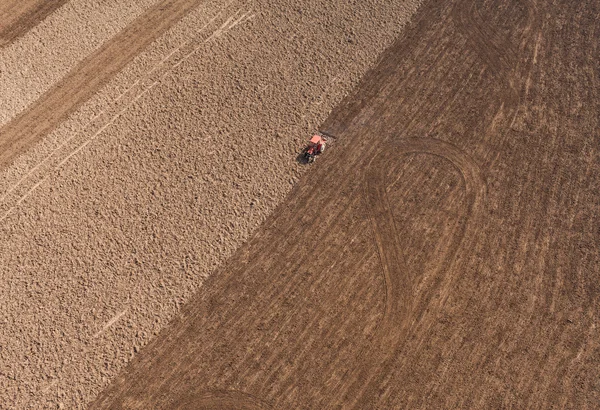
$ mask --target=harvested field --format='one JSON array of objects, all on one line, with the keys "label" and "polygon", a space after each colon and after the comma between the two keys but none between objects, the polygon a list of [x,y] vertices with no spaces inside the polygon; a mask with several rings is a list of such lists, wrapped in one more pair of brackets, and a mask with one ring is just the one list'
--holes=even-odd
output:
[{"label": "harvested field", "polygon": [[[0,265],[2,269],[0,347],[0,408],[84,408],[174,316],[204,282],[242,244],[288,194],[300,176],[308,170],[295,160],[308,135],[320,124],[394,40],[419,5],[419,1],[364,1],[359,4],[333,4],[324,0],[309,1],[299,6],[282,0],[216,1],[175,1],[136,3],[135,12],[115,21],[115,26],[90,16],[90,26],[106,26],[107,32],[91,30],[94,48],[78,48],[87,41],[74,43],[78,52],[72,55],[57,47],[55,35],[47,38],[63,63],[58,70],[43,54],[33,65],[44,78],[20,85],[26,74],[2,77],[8,86],[23,93],[8,93],[0,136],[4,169],[0,177]],[[19,59],[18,49],[27,49],[34,33],[51,33],[45,25],[79,21],[64,11],[78,2],[71,0],[1,51]],[[100,15],[107,15],[106,2],[94,2]]]},{"label": "harvested field", "polygon": [[211,275],[171,324],[120,374],[91,408],[245,408],[249,409],[382,408],[597,408],[600,401],[600,268],[600,65],[600,6],[596,1],[568,2],[452,0],[425,2],[406,31],[356,89],[323,124],[322,129],[335,137],[335,144],[295,186],[290,195],[217,273]]}]

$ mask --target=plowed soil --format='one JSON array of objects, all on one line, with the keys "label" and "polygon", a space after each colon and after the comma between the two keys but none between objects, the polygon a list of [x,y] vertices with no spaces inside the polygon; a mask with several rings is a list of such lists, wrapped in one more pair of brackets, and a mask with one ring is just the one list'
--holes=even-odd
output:
[{"label": "plowed soil", "polygon": [[0,37],[0,87],[3,96],[0,106],[0,125],[4,125],[24,111],[83,60],[98,49],[159,0],[132,0],[125,2],[118,0],[89,1],[85,0],[54,1],[12,0],[0,2],[0,28],[5,37]]},{"label": "plowed soil", "polygon": [[600,65],[600,5],[594,1],[571,2],[454,0],[426,2],[410,27],[387,52],[350,98],[346,99],[321,127],[336,140],[257,232],[217,273],[213,274],[167,329],[160,333],[95,402],[91,408],[242,408],[247,409],[392,408],[597,408],[600,402],[600,228]]},{"label": "plowed soil", "polygon": [[[386,48],[391,45],[421,2],[412,0],[344,2],[312,0],[299,4],[283,0],[224,1],[178,0],[101,1],[71,0],[0,51],[0,84],[6,98],[2,100],[0,138],[2,168],[0,184],[0,408],[32,409],[83,408],[164,328],[203,283],[233,254],[288,195],[301,175],[311,170],[295,160],[311,133],[355,86]],[[201,397],[226,400],[249,396],[213,393]]]},{"label": "plowed soil", "polygon": [[0,130],[2,137],[0,141],[0,166],[5,167],[10,164],[21,154],[32,146],[51,131],[71,113],[81,106],[95,92],[130,62],[153,41],[170,28],[197,5],[196,0],[171,0],[157,3],[99,49],[80,63],[65,77],[20,115]]},{"label": "plowed soil", "polygon": [[56,0],[52,1],[38,0],[5,0],[0,5],[0,47],[6,46],[27,32],[55,10],[68,1],[66,0]]}]

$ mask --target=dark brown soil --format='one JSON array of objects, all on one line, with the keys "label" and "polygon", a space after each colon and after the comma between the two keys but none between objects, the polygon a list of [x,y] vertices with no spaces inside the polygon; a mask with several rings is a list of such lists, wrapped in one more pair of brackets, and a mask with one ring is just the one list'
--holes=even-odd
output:
[{"label": "dark brown soil", "polygon": [[600,402],[600,332],[599,328],[600,288],[600,157],[599,4],[594,1],[569,2],[452,0],[427,2],[412,27],[388,51],[352,97],[348,98],[322,127],[337,140],[252,239],[217,273],[212,275],[179,316],[152,342],[97,400],[91,408],[358,408],[595,408]]}]

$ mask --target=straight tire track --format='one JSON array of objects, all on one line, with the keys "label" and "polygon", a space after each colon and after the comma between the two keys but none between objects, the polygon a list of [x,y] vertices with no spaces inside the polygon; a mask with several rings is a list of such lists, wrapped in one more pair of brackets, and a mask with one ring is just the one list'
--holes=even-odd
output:
[{"label": "straight tire track", "polygon": [[13,0],[9,2],[5,1],[0,12],[0,22],[8,21],[5,25],[0,23],[0,48],[8,46],[21,37],[51,14],[56,10],[69,1],[67,0],[31,0],[27,1],[19,0]]},{"label": "straight tire track", "polygon": [[41,97],[28,109],[0,129],[0,169],[10,165],[21,154],[50,132],[70,114],[78,108],[95,92],[119,72],[145,48],[193,9],[200,4],[201,0],[165,0],[156,4],[96,52],[81,62],[63,79]]}]

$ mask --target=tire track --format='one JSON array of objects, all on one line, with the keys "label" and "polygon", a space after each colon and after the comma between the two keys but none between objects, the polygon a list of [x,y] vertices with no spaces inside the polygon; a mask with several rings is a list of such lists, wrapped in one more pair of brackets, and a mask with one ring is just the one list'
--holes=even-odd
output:
[{"label": "tire track", "polygon": [[[23,176],[13,185],[7,189],[0,199],[0,206],[4,206],[7,210],[0,217],[0,222],[4,221],[15,209],[49,178],[52,173],[58,170],[94,140],[107,128],[115,122],[123,113],[148,92],[160,83],[160,81],[207,43],[223,35],[236,26],[251,19],[255,16],[249,11],[244,13],[239,9],[227,19],[197,46],[195,46],[197,39],[192,40],[181,45],[172,51],[143,77],[137,80],[115,99],[108,108],[99,113],[79,132],[74,134],[63,142]],[[4,205],[5,201],[16,191],[30,179],[34,179],[38,170],[41,171],[39,178],[29,190],[14,199],[12,204]],[[53,166],[48,163],[72,142],[77,142],[78,137],[92,135],[80,142],[57,159],[58,163]],[[223,11],[219,11],[198,33],[202,33],[220,17]],[[185,50],[189,45],[195,45],[191,50]],[[164,71],[159,69],[165,65]],[[231,0],[224,10],[232,3]],[[171,65],[166,64],[171,61]],[[153,76],[155,72],[159,73]]]},{"label": "tire track", "polygon": [[146,47],[175,24],[189,12],[200,4],[200,0],[163,0],[152,7],[96,52],[77,65],[68,75],[42,96],[28,109],[0,129],[0,167],[6,167],[17,157],[54,129],[57,125],[78,108],[95,92],[118,73]]},{"label": "tire track", "polygon": [[429,304],[434,292],[439,292],[443,295],[439,304],[431,309],[429,315],[434,315],[445,300],[453,280],[449,276],[440,281],[437,287],[430,287],[430,291],[423,295],[413,295],[415,289],[417,274],[407,269],[401,251],[393,213],[387,194],[386,173],[392,163],[410,154],[425,154],[437,156],[450,162],[462,175],[465,188],[467,207],[460,221],[458,230],[453,236],[452,242],[434,276],[447,275],[455,257],[462,244],[465,237],[471,235],[469,228],[475,226],[470,219],[475,219],[485,197],[485,186],[478,167],[468,155],[450,143],[431,138],[409,138],[383,147],[366,168],[364,190],[374,236],[379,254],[386,286],[386,304],[384,317],[377,331],[371,350],[366,356],[365,362],[371,361],[371,366],[365,366],[355,383],[347,390],[360,392],[351,407],[356,408],[367,408],[377,393],[383,379],[389,372],[399,351],[411,330],[419,309],[415,309],[417,304]]}]

